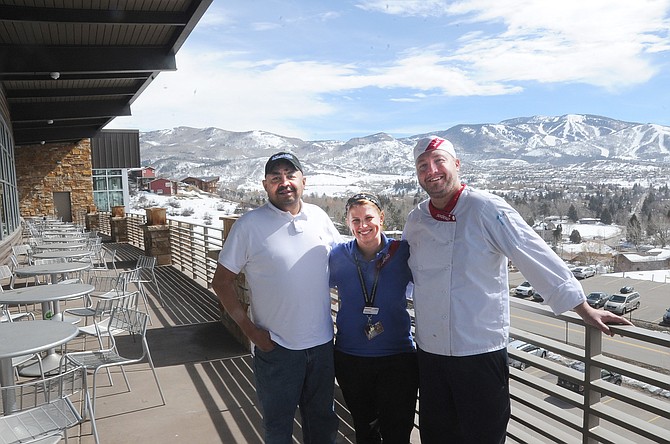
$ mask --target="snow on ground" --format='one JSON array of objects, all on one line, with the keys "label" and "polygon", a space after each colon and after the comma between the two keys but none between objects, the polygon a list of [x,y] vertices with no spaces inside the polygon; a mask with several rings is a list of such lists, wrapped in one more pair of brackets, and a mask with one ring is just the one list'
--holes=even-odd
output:
[{"label": "snow on ground", "polygon": [[215,227],[222,227],[219,217],[233,214],[238,205],[237,203],[224,200],[216,195],[203,192],[192,187],[180,189],[178,195],[167,196],[141,191],[131,198],[128,213],[146,215],[145,207],[159,207],[166,208],[166,213],[168,218],[184,222],[200,225],[211,225]]}]

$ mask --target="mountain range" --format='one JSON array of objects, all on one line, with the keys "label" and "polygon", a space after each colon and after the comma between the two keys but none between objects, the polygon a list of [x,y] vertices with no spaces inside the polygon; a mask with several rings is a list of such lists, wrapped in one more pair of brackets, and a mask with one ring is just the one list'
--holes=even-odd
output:
[{"label": "mountain range", "polygon": [[[667,181],[670,174],[670,126],[629,122],[593,115],[570,114],[561,116],[537,116],[508,119],[495,124],[463,124],[430,133],[452,140],[462,161],[462,175],[485,183],[516,180],[554,182],[564,180],[616,181],[624,183]],[[139,133],[142,164],[156,167],[158,176],[179,180],[189,176],[219,176],[221,185],[230,189],[259,189],[267,157],[278,151],[291,151],[300,157],[313,192],[344,193],[366,189],[377,192],[388,192],[396,181],[416,180],[411,154],[414,143],[427,133],[398,139],[384,132],[342,141],[331,140],[307,141],[262,131],[236,132],[215,128],[178,128]]]}]

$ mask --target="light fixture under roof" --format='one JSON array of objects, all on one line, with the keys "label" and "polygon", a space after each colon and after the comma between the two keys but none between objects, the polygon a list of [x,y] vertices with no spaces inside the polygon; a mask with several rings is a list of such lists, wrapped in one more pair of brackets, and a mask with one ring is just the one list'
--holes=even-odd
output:
[{"label": "light fixture under roof", "polygon": [[52,125],[54,123],[53,119],[48,119],[46,123],[50,125]]},{"label": "light fixture under roof", "polygon": [[54,71],[55,72],[50,72],[50,74],[49,74],[52,79],[55,80],[59,79],[60,75],[60,72]]}]

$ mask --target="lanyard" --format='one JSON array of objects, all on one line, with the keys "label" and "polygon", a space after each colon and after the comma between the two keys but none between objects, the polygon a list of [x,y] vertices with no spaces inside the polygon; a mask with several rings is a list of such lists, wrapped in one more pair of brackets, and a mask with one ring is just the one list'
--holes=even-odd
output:
[{"label": "lanyard", "polygon": [[381,262],[377,261],[375,268],[375,276],[373,285],[372,290],[370,294],[368,294],[367,288],[365,283],[360,265],[355,255],[354,256],[357,270],[366,307],[372,307],[374,303],[381,266],[380,268],[379,263]]},{"label": "lanyard", "polygon": [[375,276],[373,286],[371,292],[368,293],[361,268],[356,254],[354,254],[354,258],[366,307],[372,307],[374,304],[380,272],[381,270],[391,258],[400,245],[400,242],[394,241],[388,241],[392,243],[389,247],[388,252],[382,258],[378,259],[375,265]]}]

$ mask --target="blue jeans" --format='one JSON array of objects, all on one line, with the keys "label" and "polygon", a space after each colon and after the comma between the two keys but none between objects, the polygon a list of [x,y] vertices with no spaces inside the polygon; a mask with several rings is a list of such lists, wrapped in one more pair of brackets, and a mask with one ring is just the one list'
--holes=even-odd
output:
[{"label": "blue jeans", "polygon": [[300,408],[304,444],[331,444],[336,442],[338,419],[334,411],[334,378],[333,345],[332,341],[325,344],[304,350],[290,350],[277,345],[272,351],[266,353],[256,348],[253,362],[256,387],[264,422],[266,444],[287,444],[292,442],[293,426],[296,406]]},{"label": "blue jeans", "polygon": [[506,429],[510,416],[509,377],[509,369],[507,361],[507,348],[496,351],[477,355],[461,357],[436,355],[418,349],[419,377],[420,381],[419,394],[419,426],[422,444],[503,444],[506,439]]}]

